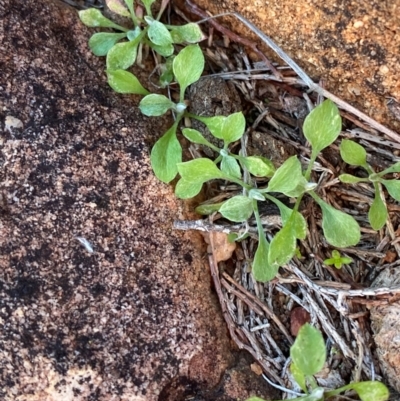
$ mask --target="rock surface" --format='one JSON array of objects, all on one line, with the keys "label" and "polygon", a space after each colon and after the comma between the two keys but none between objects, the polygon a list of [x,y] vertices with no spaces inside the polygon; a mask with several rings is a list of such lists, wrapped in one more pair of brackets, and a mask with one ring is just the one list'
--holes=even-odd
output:
[{"label": "rock surface", "polygon": [[[313,79],[323,79],[328,90],[340,97],[378,121],[398,131],[400,127],[400,116],[398,104],[400,100],[400,83],[398,79],[400,72],[400,26],[399,22],[400,8],[400,1],[360,0],[322,2],[318,0],[301,0],[297,1],[287,0],[272,1],[222,0],[193,0],[197,5],[213,14],[235,11],[241,14],[270,37],[301,66]],[[247,38],[253,37],[256,42],[260,43],[256,36],[232,16],[217,19],[231,26],[234,31]],[[181,8],[187,10],[184,5],[185,0],[175,0]],[[281,62],[271,51],[266,51],[274,60]],[[387,107],[388,98],[393,98],[398,100]]]},{"label": "rock surface", "polygon": [[[166,129],[170,122],[158,119],[145,119],[136,109],[138,99],[114,94],[107,86],[104,74],[104,61],[92,56],[86,44],[91,32],[80,23],[74,10],[57,3],[43,0],[0,0],[0,164],[0,398],[5,401],[102,400],[155,401],[179,400],[197,394],[197,400],[216,400],[209,390],[217,387],[225,371],[233,362],[225,325],[210,286],[210,276],[199,237],[172,231],[173,219],[187,217],[181,203],[176,200],[170,187],[159,183],[152,174],[149,164],[147,140]],[[186,384],[181,398],[171,398],[169,388],[178,382]],[[218,399],[229,401],[233,398],[224,393]],[[244,399],[250,390],[234,396]],[[260,395],[267,397],[266,385]]]},{"label": "rock surface", "polygon": [[[389,304],[384,304],[371,308],[371,325],[374,332],[374,338],[376,345],[380,365],[386,380],[398,393],[400,393],[400,306],[400,302],[396,301]],[[393,268],[382,271],[374,282],[372,286],[378,288],[383,287],[391,288],[400,286],[400,274],[398,268]],[[399,394],[397,396],[399,399]]]}]

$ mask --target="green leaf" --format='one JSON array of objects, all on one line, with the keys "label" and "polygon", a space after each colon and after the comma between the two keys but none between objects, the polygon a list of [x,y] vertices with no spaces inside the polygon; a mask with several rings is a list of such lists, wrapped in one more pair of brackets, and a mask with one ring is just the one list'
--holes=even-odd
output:
[{"label": "green leaf", "polygon": [[305,376],[312,376],[319,372],[324,366],[326,359],[326,349],[324,340],[321,332],[306,322],[300,329],[296,339],[290,350],[290,355],[294,364],[298,367]]},{"label": "green leaf", "polygon": [[110,70],[112,71],[107,71],[108,83],[115,91],[119,93],[130,94],[134,94],[145,95],[150,94],[140,83],[136,76],[129,72],[124,70]]},{"label": "green leaf", "polygon": [[382,176],[386,174],[393,173],[399,173],[400,171],[400,162],[396,162],[396,163],[378,174],[381,176]]},{"label": "green leaf", "polygon": [[296,189],[299,184],[304,181],[300,162],[297,158],[297,156],[292,156],[285,161],[277,170],[269,182],[267,189],[268,192],[279,192],[287,194]]},{"label": "green leaf", "polygon": [[151,94],[144,97],[140,102],[139,107],[142,113],[147,116],[160,116],[166,113],[168,110],[176,108],[176,105],[164,95],[155,94]]},{"label": "green leaf", "polygon": [[210,159],[204,158],[199,158],[190,161],[178,164],[178,170],[181,177],[188,181],[193,182],[199,182],[203,183],[213,179],[221,179],[226,177]]},{"label": "green leaf", "polygon": [[324,235],[328,243],[336,247],[347,247],[356,245],[359,241],[361,236],[360,228],[357,222],[353,217],[342,212],[334,208],[322,200],[314,193],[310,191],[310,195],[314,198],[321,208],[323,216],[322,225]]},{"label": "green leaf", "polygon": [[178,198],[183,199],[187,199],[192,198],[199,194],[201,190],[203,183],[199,182],[193,182],[185,180],[186,179],[181,178],[177,183],[175,190],[175,194]]},{"label": "green leaf", "polygon": [[339,176],[339,180],[344,183],[351,184],[355,184],[360,182],[364,182],[368,181],[367,179],[354,176],[350,174],[342,174]]},{"label": "green leaf", "polygon": [[229,156],[223,156],[222,159],[220,166],[221,170],[222,171],[226,174],[233,177],[237,178],[241,178],[241,170],[239,165],[237,161],[234,157],[227,155]]},{"label": "green leaf", "polygon": [[127,32],[127,39],[131,41],[136,39],[142,32],[142,30],[138,27],[136,27],[136,28]]},{"label": "green leaf", "polygon": [[134,19],[135,15],[134,4],[134,0],[124,0],[124,1],[128,8],[133,19]]},{"label": "green leaf", "polygon": [[111,11],[119,15],[126,17],[130,17],[130,13],[126,6],[122,0],[105,0],[108,7]]},{"label": "green leaf", "polygon": [[246,122],[244,116],[242,112],[238,112],[230,115],[225,118],[222,126],[221,135],[220,139],[223,139],[225,146],[229,145],[229,144],[238,140],[243,136],[245,129]]},{"label": "green leaf", "polygon": [[[277,205],[279,209],[282,220],[283,226],[287,223],[290,218],[293,219],[292,223],[294,231],[296,238],[303,240],[306,238],[307,230],[307,224],[305,219],[299,211],[295,211],[287,206],[277,199],[271,196],[267,196],[267,199],[271,201]],[[295,214],[292,216],[293,212]]]},{"label": "green leaf", "polygon": [[239,195],[231,198],[225,202],[223,204],[219,210],[220,213],[227,219],[234,222],[243,222],[248,220],[252,216],[253,212],[252,200],[245,196]]},{"label": "green leaf", "polygon": [[164,57],[170,57],[174,52],[174,46],[171,44],[164,45],[162,46],[151,43],[150,45],[152,49],[158,53],[160,55]]},{"label": "green leaf", "polygon": [[199,206],[195,208],[195,212],[202,215],[209,215],[215,212],[219,211],[220,207],[222,206],[224,202],[219,202],[221,203],[211,204],[204,204]]},{"label": "green leaf", "polygon": [[304,373],[299,369],[295,363],[291,363],[290,367],[290,371],[294,378],[297,383],[304,392],[307,393],[308,391],[306,384],[306,379]]},{"label": "green leaf", "polygon": [[178,55],[174,58],[173,63],[173,70],[175,77],[178,82],[180,86],[180,101],[183,101],[186,88],[193,83],[197,81],[200,77],[203,71],[204,67],[204,57],[202,51],[198,45],[190,45],[181,50]]},{"label": "green leaf", "polygon": [[343,265],[346,264],[352,263],[354,261],[350,258],[341,256],[340,252],[336,250],[333,250],[332,253],[332,258],[324,260],[324,264],[330,266],[328,265],[333,265],[338,269],[342,268]]},{"label": "green leaf", "polygon": [[392,198],[398,201],[400,201],[400,181],[398,180],[381,180],[382,183],[386,188]]},{"label": "green leaf", "polygon": [[209,130],[213,136],[219,139],[222,139],[222,131],[224,123],[227,117],[223,116],[206,117],[194,116],[192,117],[204,123]]},{"label": "green leaf", "polygon": [[174,124],[155,144],[152,149],[150,158],[152,167],[156,177],[165,183],[170,182],[176,175],[178,170],[176,165],[182,161],[182,149],[176,136],[176,125]]},{"label": "green leaf", "polygon": [[265,197],[259,190],[255,188],[251,188],[248,192],[248,196],[251,200],[252,199],[260,201],[265,201]]},{"label": "green leaf", "polygon": [[197,23],[189,23],[182,26],[176,26],[170,31],[173,42],[177,44],[187,43],[191,43],[193,44],[201,41],[206,38]]},{"label": "green leaf", "polygon": [[89,47],[93,53],[97,56],[103,56],[107,55],[108,51],[120,40],[126,37],[128,35],[125,33],[94,33],[89,40]]},{"label": "green leaf", "polygon": [[264,157],[260,156],[250,156],[246,157],[241,157],[239,160],[242,165],[253,175],[257,177],[272,177],[275,171],[276,171],[275,167],[272,162],[268,159]]},{"label": "green leaf", "polygon": [[151,15],[151,6],[154,2],[156,0],[142,0],[142,2],[144,5],[146,9],[147,14],[150,15]]},{"label": "green leaf", "polygon": [[294,229],[293,224],[290,219],[285,226],[275,235],[270,244],[268,257],[268,261],[271,266],[277,269],[287,263],[291,260],[295,253],[296,247],[296,237],[294,234]]},{"label": "green leaf", "polygon": [[121,43],[115,45],[108,51],[106,60],[107,70],[124,70],[128,68],[133,65],[136,59],[137,54],[137,50],[139,38],[132,41]]},{"label": "green leaf", "polygon": [[194,129],[188,128],[183,128],[182,131],[183,135],[190,141],[193,143],[198,144],[209,146],[209,147],[213,147],[213,146],[210,142],[206,140],[202,134],[198,131]]},{"label": "green leaf", "polygon": [[346,139],[341,142],[340,149],[340,154],[343,160],[348,164],[358,166],[365,166],[366,162],[367,155],[365,150],[362,146],[357,143]]},{"label": "green leaf", "polygon": [[285,194],[290,197],[296,198],[305,193],[315,189],[317,185],[316,183],[309,183],[304,177],[300,178],[296,186],[296,187],[291,190],[287,190]]},{"label": "green leaf", "polygon": [[303,131],[305,136],[310,143],[313,149],[312,153],[317,154],[322,150],[334,142],[340,133],[342,125],[340,114],[336,105],[330,100],[326,100],[314,109],[306,118],[303,125]]},{"label": "green leaf", "polygon": [[375,230],[380,230],[385,224],[387,219],[387,215],[388,215],[386,206],[381,197],[380,189],[376,183],[375,188],[375,195],[374,200],[369,210],[368,216],[371,227]]},{"label": "green leaf", "polygon": [[170,33],[164,24],[148,16],[143,17],[149,26],[147,34],[150,41],[156,45],[161,46],[167,46],[173,43],[172,38]]},{"label": "green leaf", "polygon": [[347,389],[352,389],[356,391],[362,401],[385,401],[389,399],[389,392],[386,386],[380,382],[374,381],[366,381],[364,382],[352,383],[345,387],[349,388]]},{"label": "green leaf", "polygon": [[125,32],[129,30],[113,22],[107,18],[103,16],[103,15],[98,9],[94,8],[90,8],[88,9],[79,11],[79,17],[83,24],[89,27],[100,27],[113,28]]},{"label": "green leaf", "polygon": [[252,266],[252,273],[255,279],[260,282],[266,282],[271,280],[275,277],[279,267],[273,267],[268,263],[268,259],[269,245],[266,238],[261,225],[261,230],[259,227],[259,240],[257,249],[254,258]]}]

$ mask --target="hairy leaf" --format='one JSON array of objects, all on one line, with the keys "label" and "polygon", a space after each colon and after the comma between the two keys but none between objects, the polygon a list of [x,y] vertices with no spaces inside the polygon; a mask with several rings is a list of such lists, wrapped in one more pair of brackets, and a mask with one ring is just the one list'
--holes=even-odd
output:
[{"label": "hairy leaf", "polygon": [[137,49],[139,41],[138,38],[132,41],[121,43],[115,45],[108,51],[106,60],[107,70],[124,70],[128,68],[133,65],[136,60],[137,53]]},{"label": "hairy leaf", "polygon": [[180,51],[178,55],[174,58],[173,63],[173,70],[175,77],[178,82],[180,86],[180,101],[183,101],[186,88],[193,83],[197,81],[200,77],[203,71],[204,67],[204,57],[202,51],[198,45],[189,45]]},{"label": "hairy leaf", "polygon": [[175,194],[178,198],[183,199],[187,199],[192,198],[199,194],[201,190],[203,184],[200,182],[194,182],[188,181],[182,178],[177,182],[177,184],[175,190]]},{"label": "hairy leaf", "polygon": [[178,171],[177,164],[181,162],[182,158],[182,148],[176,136],[176,125],[174,124],[155,144],[152,149],[150,158],[152,167],[156,177],[163,182],[167,183],[174,179]]},{"label": "hairy leaf", "polygon": [[123,70],[112,70],[107,72],[109,86],[110,85],[117,93],[132,94],[146,95],[150,93],[142,86],[137,78],[131,73],[127,71]]},{"label": "hairy leaf", "polygon": [[381,180],[382,183],[386,188],[392,198],[398,201],[400,201],[400,181],[398,180]]},{"label": "hairy leaf", "polygon": [[299,161],[296,156],[293,156],[288,159],[278,168],[273,176],[269,182],[267,189],[268,192],[280,192],[286,194],[296,189],[299,184],[305,180],[302,174],[301,165]]},{"label": "hairy leaf", "polygon": [[181,177],[188,181],[195,182],[199,182],[203,183],[213,179],[226,178],[226,177],[210,159],[204,158],[199,158],[190,161],[178,164],[178,170]]},{"label": "hairy leaf", "polygon": [[317,154],[322,150],[334,142],[340,133],[342,125],[340,114],[336,105],[330,100],[326,100],[314,109],[306,118],[303,125],[303,131],[305,136],[310,143],[313,149],[313,154]]},{"label": "hairy leaf", "polygon": [[241,178],[241,170],[239,165],[237,161],[234,157],[227,155],[228,156],[223,156],[222,159],[220,167],[223,172],[228,175],[237,178]]},{"label": "hairy leaf", "polygon": [[318,197],[315,193],[310,193],[317,202],[321,208],[323,216],[322,225],[323,230],[326,240],[332,245],[339,248],[342,247],[347,247],[356,245],[359,241],[361,236],[360,228],[357,222],[353,217],[334,208]]},{"label": "hairy leaf", "polygon": [[171,35],[169,31],[164,24],[147,16],[144,18],[149,25],[149,28],[147,34],[150,41],[156,45],[161,46],[167,46],[172,44],[172,39]]},{"label": "hairy leaf", "polygon": [[375,184],[375,193],[374,200],[369,210],[368,215],[369,220],[371,227],[375,230],[379,230],[385,225],[387,218],[388,214],[386,206],[381,197],[381,193],[377,184]]},{"label": "hairy leaf", "polygon": [[193,44],[202,41],[205,37],[198,24],[194,23],[189,23],[182,26],[177,26],[171,29],[170,33],[174,43],[179,44],[186,43],[191,43]]},{"label": "hairy leaf", "polygon": [[275,268],[278,268],[289,262],[295,254],[296,246],[296,237],[294,233],[294,229],[292,220],[290,218],[286,225],[275,235],[270,244],[269,250],[268,259],[269,264]]},{"label": "hairy leaf", "polygon": [[224,120],[222,127],[221,134],[220,132],[221,137],[224,141],[224,144],[227,145],[238,140],[243,136],[245,129],[246,122],[244,116],[242,112],[238,112],[228,115]]},{"label": "hairy leaf", "polygon": [[89,47],[96,56],[103,56],[107,55],[108,51],[120,40],[126,37],[128,35],[125,33],[105,33],[94,33],[89,40]]},{"label": "hairy leaf", "polygon": [[126,17],[130,17],[131,15],[125,4],[123,0],[105,0],[108,7],[111,11],[119,15]]},{"label": "hairy leaf", "polygon": [[272,162],[268,159],[264,157],[260,156],[249,156],[247,157],[241,157],[240,162],[251,174],[257,177],[272,177],[275,171],[276,171],[275,167]]},{"label": "hairy leaf", "polygon": [[147,116],[160,116],[164,114],[171,109],[175,109],[176,105],[165,96],[157,94],[149,94],[142,99],[139,105],[139,107],[142,113]]},{"label": "hairy leaf", "polygon": [[87,9],[79,11],[79,17],[83,24],[89,27],[100,27],[113,28],[125,32],[129,30],[113,22],[107,18],[103,16],[103,15],[98,9],[92,8]]},{"label": "hairy leaf", "polygon": [[225,202],[224,202],[219,211],[222,215],[229,220],[235,222],[243,222],[249,219],[253,213],[252,200],[245,196],[239,195],[231,198]]},{"label": "hairy leaf", "polygon": [[365,149],[360,145],[353,141],[345,139],[341,142],[340,149],[340,154],[343,160],[347,163],[351,165],[360,166],[364,166],[366,163],[366,159],[367,155]]},{"label": "hairy leaf", "polygon": [[309,376],[315,375],[317,373],[323,368],[326,360],[326,349],[324,340],[321,332],[309,324],[307,323],[300,328],[297,338],[290,350],[290,355],[294,364],[299,368],[304,375]]}]

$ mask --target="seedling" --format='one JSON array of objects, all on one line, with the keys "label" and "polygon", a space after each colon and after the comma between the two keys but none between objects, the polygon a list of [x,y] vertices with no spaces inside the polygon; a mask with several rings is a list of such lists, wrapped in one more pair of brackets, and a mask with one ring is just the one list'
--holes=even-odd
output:
[{"label": "seedling", "polygon": [[388,214],[386,205],[384,192],[382,190],[382,185],[385,186],[388,192],[395,200],[400,201],[400,181],[392,179],[388,180],[383,178],[386,174],[396,173],[400,172],[400,161],[394,164],[381,172],[377,173],[372,168],[367,162],[367,155],[365,149],[360,145],[350,140],[342,140],[340,147],[340,153],[343,160],[350,165],[362,167],[368,174],[368,178],[362,178],[354,176],[350,174],[343,174],[339,176],[340,182],[351,184],[356,184],[360,182],[368,182],[373,184],[375,193],[373,202],[369,210],[368,216],[371,227],[375,230],[379,230],[385,225]]},{"label": "seedling", "polygon": [[[321,199],[314,191],[316,184],[309,181],[313,164],[321,151],[335,141],[341,131],[341,121],[338,109],[331,101],[327,100],[313,110],[304,121],[303,131],[312,148],[311,159],[305,172],[298,158],[294,155],[288,159],[277,169],[270,160],[259,156],[245,157],[231,153],[229,149],[230,144],[240,139],[245,132],[245,120],[242,113],[235,113],[229,116],[201,117],[190,115],[204,123],[214,137],[224,141],[224,145],[221,150],[206,140],[201,133],[193,129],[183,128],[183,135],[192,142],[210,147],[218,156],[215,161],[201,158],[178,164],[177,168],[181,178],[176,185],[175,194],[181,198],[190,198],[197,195],[206,181],[217,179],[228,180],[241,186],[244,190],[243,195],[237,195],[219,205],[207,205],[207,210],[198,207],[197,211],[207,214],[217,210],[228,220],[236,222],[244,222],[254,213],[257,222],[259,241],[252,267],[252,273],[257,280],[264,282],[274,278],[279,268],[290,261],[296,252],[297,239],[306,239],[307,225],[305,220],[298,210],[303,195],[309,194],[322,209],[322,227],[327,242],[336,247],[344,247],[356,245],[360,238],[360,228],[354,218],[334,208]],[[266,239],[258,209],[258,201],[268,201],[276,203],[282,218],[282,228],[274,237],[270,244]],[[255,177],[263,177],[270,180],[265,188],[258,188],[241,180],[243,168]],[[291,198],[297,198],[294,208],[290,209],[271,194],[279,192]]]},{"label": "seedling", "polygon": [[[350,390],[354,390],[362,401],[384,401],[389,399],[389,392],[385,385],[376,381],[368,381],[353,383],[344,386],[333,390],[319,387],[316,380],[313,376],[322,370],[326,362],[326,349],[323,337],[320,331],[307,323],[302,326],[295,341],[290,350],[290,354],[292,361],[290,368],[290,372],[297,383],[305,394],[293,399],[295,400],[314,401],[322,401]],[[251,397],[245,401],[266,401],[259,397]]]},{"label": "seedling", "polygon": [[[196,24],[188,24],[179,27],[163,24],[159,20],[167,1],[162,1],[161,10],[155,18],[152,13],[153,0],[142,0],[144,7],[135,5],[133,0],[108,0],[107,5],[118,14],[132,19],[133,29],[125,28],[104,17],[98,9],[91,9],[80,12],[80,18],[88,26],[110,28],[120,32],[95,33],[89,41],[89,45],[93,52],[99,56],[106,55],[108,83],[116,92],[144,95],[139,105],[141,112],[147,116],[160,116],[170,111],[174,113],[175,122],[157,141],[151,151],[151,164],[156,176],[165,183],[171,182],[179,173],[180,177],[175,189],[176,196],[183,199],[194,197],[200,192],[204,183],[216,179],[230,181],[243,188],[243,193],[219,204],[200,207],[196,211],[207,214],[217,211],[228,220],[235,222],[245,222],[254,214],[257,224],[259,242],[253,261],[252,272],[256,280],[266,282],[274,278],[279,268],[289,262],[296,253],[297,239],[304,240],[307,234],[307,224],[299,209],[303,196],[309,194],[320,207],[322,212],[322,229],[327,242],[337,248],[357,245],[360,239],[360,227],[354,218],[330,206],[317,195],[315,183],[310,182],[311,173],[314,163],[320,152],[336,140],[341,130],[341,118],[336,106],[331,100],[326,100],[312,111],[304,121],[303,132],[311,146],[311,157],[307,166],[303,166],[296,156],[290,157],[277,169],[268,158],[257,156],[246,157],[231,152],[231,145],[243,136],[246,123],[242,113],[235,113],[228,116],[199,117],[188,112],[185,94],[187,87],[199,79],[204,69],[204,56],[199,46],[195,43],[203,39],[203,34]],[[346,162],[364,167],[370,174],[367,180],[372,181],[376,191],[375,199],[370,211],[370,220],[373,227],[380,228],[386,219],[387,213],[380,188],[381,184],[385,185],[391,195],[398,200],[400,196],[400,183],[394,180],[384,180],[382,175],[400,171],[400,162],[377,175],[366,162],[365,151],[362,147],[349,141],[342,141],[341,155]],[[160,80],[165,86],[175,79],[179,86],[179,99],[176,103],[163,95],[150,93],[128,69],[141,57],[141,47],[147,45],[165,59]],[[194,118],[204,123],[212,135],[223,142],[221,149],[211,143],[197,130],[185,128],[181,132],[191,142],[209,147],[219,156],[214,160],[202,158],[182,163],[182,149],[177,137],[179,124],[184,117]],[[272,201],[279,209],[282,220],[282,227],[269,243],[264,232],[258,208],[258,202]],[[280,193],[297,201],[292,210],[275,197],[273,193]],[[342,174],[341,179],[345,182],[359,182],[367,179]],[[257,188],[255,177],[263,177],[267,183],[265,187]],[[248,171],[253,178],[248,182],[242,181],[243,171]],[[175,44],[187,45],[175,56]],[[245,233],[236,240],[244,238]]]},{"label": "seedling", "polygon": [[324,260],[324,264],[329,266],[330,265],[334,265],[337,269],[341,269],[343,265],[349,264],[353,262],[353,260],[352,259],[347,257],[341,256],[340,252],[336,250],[332,250],[332,257]]},{"label": "seedling", "polygon": [[[103,32],[95,33],[89,40],[89,47],[96,56],[106,56],[108,82],[113,89],[119,93],[130,93],[144,95],[149,93],[139,82],[134,75],[124,70],[128,69],[137,61],[142,60],[142,46],[146,45],[161,56],[167,59],[163,66],[164,72],[160,78],[161,85],[165,86],[170,83],[173,77],[171,70],[171,63],[169,59],[175,51],[174,44],[182,44],[197,43],[205,38],[198,24],[191,23],[181,26],[166,25],[159,21],[167,2],[164,1],[158,14],[154,19],[151,7],[155,0],[142,0],[145,9],[140,5],[136,7],[133,0],[106,0],[107,5],[114,13],[131,19],[133,27],[130,29],[115,23],[103,15],[100,10],[93,8],[80,11],[79,16],[82,22],[89,27],[109,28],[120,32]],[[142,16],[145,11],[146,15]]]}]

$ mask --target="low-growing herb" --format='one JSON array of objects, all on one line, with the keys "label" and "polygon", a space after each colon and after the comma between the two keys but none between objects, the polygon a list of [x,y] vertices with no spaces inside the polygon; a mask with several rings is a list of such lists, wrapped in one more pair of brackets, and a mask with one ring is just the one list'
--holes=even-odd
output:
[{"label": "low-growing herb", "polygon": [[[292,361],[290,368],[290,372],[297,383],[304,393],[293,400],[314,401],[320,401],[327,400],[331,397],[344,393],[350,390],[354,390],[362,401],[386,401],[389,397],[389,392],[387,388],[383,383],[375,381],[368,381],[352,383],[341,387],[337,389],[328,389],[318,386],[317,380],[313,376],[321,371],[326,362],[326,346],[321,332],[306,322],[300,329],[296,340],[290,350],[290,354]],[[255,396],[247,399],[246,401],[265,401],[264,399]]]},{"label": "low-growing herb", "polygon": [[346,163],[363,168],[368,174],[367,178],[358,177],[350,174],[343,174],[339,176],[341,182],[349,184],[356,184],[362,182],[368,182],[372,184],[374,188],[374,199],[369,211],[368,216],[371,227],[375,230],[379,230],[385,225],[388,214],[385,199],[385,195],[382,189],[382,185],[385,187],[391,197],[400,202],[400,181],[395,179],[384,179],[384,175],[400,172],[400,161],[394,164],[388,168],[378,173],[375,172],[371,165],[367,163],[367,155],[365,149],[360,145],[350,140],[345,139],[341,142],[340,149],[340,153],[342,158]]}]

